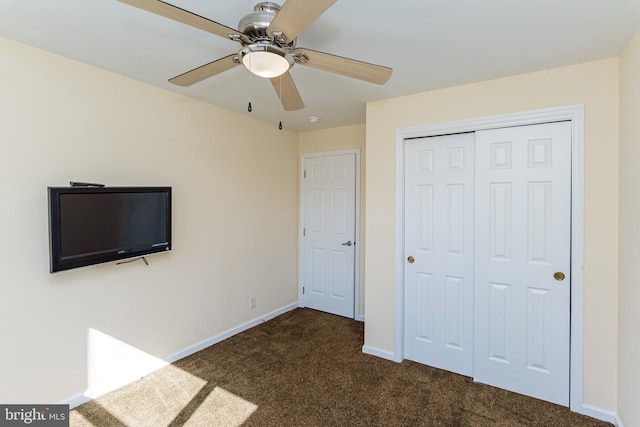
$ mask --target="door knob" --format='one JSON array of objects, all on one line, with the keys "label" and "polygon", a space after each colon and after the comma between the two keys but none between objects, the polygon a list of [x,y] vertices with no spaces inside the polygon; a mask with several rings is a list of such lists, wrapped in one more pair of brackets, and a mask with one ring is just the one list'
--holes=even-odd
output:
[{"label": "door knob", "polygon": [[340,245],[347,246],[352,246],[353,242],[349,240],[349,241],[343,243]]},{"label": "door knob", "polygon": [[410,263],[414,263],[415,260],[413,256],[409,256],[407,259],[408,262]]},{"label": "door knob", "polygon": [[559,281],[563,281],[565,278],[565,274],[561,272],[555,272],[553,276],[555,280]]}]

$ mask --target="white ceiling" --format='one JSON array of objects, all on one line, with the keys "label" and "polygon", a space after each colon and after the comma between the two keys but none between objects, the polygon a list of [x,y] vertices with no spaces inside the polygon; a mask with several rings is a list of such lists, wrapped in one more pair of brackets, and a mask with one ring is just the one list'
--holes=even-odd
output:
[{"label": "white ceiling", "polygon": [[[381,86],[297,65],[290,71],[307,108],[292,112],[283,111],[270,82],[253,76],[241,66],[187,88],[171,85],[167,79],[237,51],[240,44],[113,0],[0,0],[0,35],[156,86],[277,124],[281,119],[285,127],[302,131],[364,123],[366,102],[500,77],[618,56],[640,22],[640,0],[339,0],[297,37],[299,46],[391,67],[394,71],[388,84]],[[172,4],[233,28],[243,16],[252,11],[258,0],[166,0]],[[309,116],[320,116],[319,124],[308,123]],[[250,114],[247,110],[249,100],[254,108]]]}]

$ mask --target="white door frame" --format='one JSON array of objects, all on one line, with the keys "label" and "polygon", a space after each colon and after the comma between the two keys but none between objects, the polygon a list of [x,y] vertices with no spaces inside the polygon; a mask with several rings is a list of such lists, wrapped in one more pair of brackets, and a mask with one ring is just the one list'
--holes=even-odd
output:
[{"label": "white door frame", "polygon": [[394,349],[393,360],[399,362],[404,359],[404,250],[404,234],[405,230],[404,215],[404,143],[405,139],[449,134],[560,121],[571,121],[572,126],[571,219],[572,224],[571,245],[571,307],[570,380],[570,409],[575,412],[582,413],[588,412],[583,404],[583,275],[584,255],[583,251],[584,231],[584,105],[573,105],[562,107],[431,124],[396,129],[395,199],[394,292]]},{"label": "white door frame", "polygon": [[360,236],[360,149],[349,149],[345,150],[308,153],[301,154],[301,161],[299,171],[300,202],[299,219],[299,244],[298,265],[299,278],[298,303],[299,307],[305,307],[303,297],[304,259],[304,238],[303,233],[305,205],[304,206],[305,197],[304,174],[306,160],[310,158],[335,156],[349,154],[355,154],[355,229],[354,266],[354,319],[360,321],[364,321],[364,315],[360,311]]}]

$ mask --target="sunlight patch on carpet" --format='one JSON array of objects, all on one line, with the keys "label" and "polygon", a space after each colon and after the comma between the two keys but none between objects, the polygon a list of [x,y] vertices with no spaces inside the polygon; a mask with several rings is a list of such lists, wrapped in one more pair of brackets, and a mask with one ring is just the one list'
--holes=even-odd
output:
[{"label": "sunlight patch on carpet", "polygon": [[258,406],[242,398],[219,387],[215,387],[198,408],[191,416],[184,426],[201,426],[206,425],[241,426],[257,410]]},{"label": "sunlight patch on carpet", "polygon": [[112,418],[127,426],[136,427],[148,426],[153,427],[169,425],[175,419],[195,401],[208,382],[200,378],[170,364],[161,370],[153,373],[138,381],[134,382],[123,388],[110,393],[93,401],[104,410],[103,418]]},{"label": "sunlight patch on carpet", "polygon": [[204,379],[190,373],[121,340],[95,329],[88,329],[87,367],[88,387],[84,394],[93,400],[90,405],[80,407],[72,412],[73,427],[95,426],[106,421],[109,425],[123,425],[129,427],[163,426],[177,424],[189,426],[219,425],[230,426],[241,426],[257,410],[258,406]]},{"label": "sunlight patch on carpet", "polygon": [[70,426],[77,427],[91,427],[95,426],[95,424],[90,422],[87,418],[78,412],[76,411],[70,411],[69,418]]}]

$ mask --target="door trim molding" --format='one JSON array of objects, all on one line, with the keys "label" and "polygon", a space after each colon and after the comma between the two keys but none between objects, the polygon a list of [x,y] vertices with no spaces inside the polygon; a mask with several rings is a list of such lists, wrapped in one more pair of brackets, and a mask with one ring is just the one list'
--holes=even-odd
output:
[{"label": "door trim molding", "polygon": [[404,358],[404,194],[404,141],[408,139],[508,127],[538,124],[561,121],[571,121],[572,132],[571,215],[572,228],[571,239],[571,282],[570,389],[570,410],[583,414],[583,315],[584,219],[584,105],[572,105],[567,106],[500,115],[400,128],[396,129],[395,138],[395,196],[394,289],[394,347],[393,360],[400,363]]},{"label": "door trim molding", "polygon": [[354,319],[360,321],[364,321],[364,314],[360,312],[360,248],[361,244],[360,235],[360,162],[360,148],[344,150],[306,153],[301,154],[299,173],[299,195],[300,199],[299,208],[298,232],[299,236],[298,255],[298,301],[299,307],[305,307],[303,295],[304,259],[304,244],[303,235],[304,213],[304,202],[305,198],[304,187],[304,168],[306,160],[310,158],[336,156],[348,154],[355,154],[355,234],[354,263]]}]

